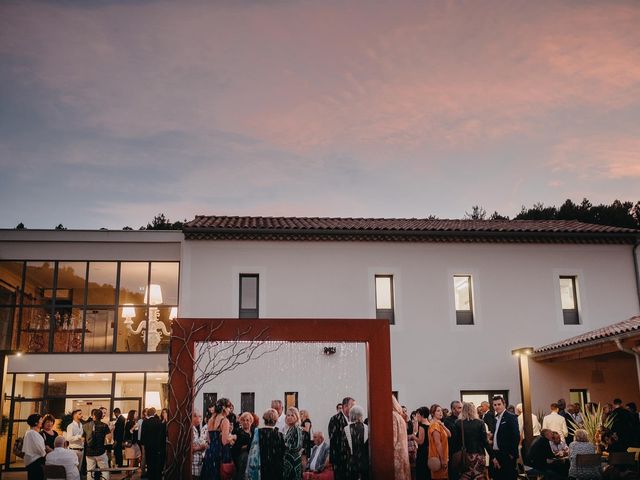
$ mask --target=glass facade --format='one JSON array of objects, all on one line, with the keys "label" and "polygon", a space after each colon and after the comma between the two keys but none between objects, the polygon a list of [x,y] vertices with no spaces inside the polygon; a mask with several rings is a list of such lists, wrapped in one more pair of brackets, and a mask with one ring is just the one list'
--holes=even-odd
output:
[{"label": "glass facade", "polygon": [[164,372],[155,372],[139,373],[135,372],[117,373],[109,372],[93,373],[83,372],[81,373],[27,373],[7,374],[5,381],[5,403],[4,410],[8,415],[8,428],[0,434],[0,462],[7,469],[18,469],[24,467],[23,460],[12,454],[11,448],[16,438],[23,436],[28,429],[26,420],[31,413],[50,413],[57,419],[54,428],[61,434],[60,421],[64,415],[76,409],[82,410],[84,418],[88,418],[92,409],[104,406],[111,413],[118,406],[126,416],[129,410],[141,411],[147,398],[153,398],[154,402],[147,405],[162,408],[168,407],[168,374]]},{"label": "glass facade", "polygon": [[172,321],[177,315],[179,291],[179,262],[52,261],[0,261],[0,348],[4,350],[19,350],[30,353],[70,352],[167,352]]}]

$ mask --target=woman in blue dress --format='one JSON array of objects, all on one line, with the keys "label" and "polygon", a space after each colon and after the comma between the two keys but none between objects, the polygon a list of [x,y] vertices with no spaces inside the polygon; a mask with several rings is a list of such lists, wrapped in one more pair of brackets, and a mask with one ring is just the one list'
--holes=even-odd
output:
[{"label": "woman in blue dress", "polygon": [[201,476],[201,480],[220,480],[220,468],[222,463],[227,463],[231,461],[230,456],[230,443],[232,439],[230,423],[227,417],[231,410],[232,406],[230,401],[225,398],[221,398],[216,402],[213,414],[207,424],[209,436],[209,446],[204,455]]}]

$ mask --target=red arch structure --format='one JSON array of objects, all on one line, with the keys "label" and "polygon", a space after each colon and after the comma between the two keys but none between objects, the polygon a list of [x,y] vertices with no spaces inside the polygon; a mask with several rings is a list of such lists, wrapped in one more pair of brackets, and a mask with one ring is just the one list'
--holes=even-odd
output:
[{"label": "red arch structure", "polygon": [[168,425],[168,440],[166,478],[175,479],[191,479],[191,413],[193,409],[194,355],[195,343],[206,341],[234,341],[239,339],[239,332],[265,332],[263,339],[270,341],[303,342],[352,342],[365,343],[368,384],[368,410],[372,472],[375,479],[394,479],[391,389],[391,368],[389,324],[387,320],[364,319],[219,319],[181,318],[173,321],[170,345],[169,388],[170,421]]}]

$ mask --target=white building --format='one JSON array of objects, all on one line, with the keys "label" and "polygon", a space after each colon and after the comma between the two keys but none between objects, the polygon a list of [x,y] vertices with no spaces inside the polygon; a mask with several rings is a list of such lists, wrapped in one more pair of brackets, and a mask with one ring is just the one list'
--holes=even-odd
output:
[{"label": "white building", "polygon": [[[433,403],[447,404],[457,398],[478,401],[495,393],[505,394],[510,404],[520,401],[517,364],[510,352],[517,347],[545,345],[637,315],[640,310],[636,246],[640,237],[639,231],[561,221],[469,221],[289,218],[197,217],[181,231],[64,231],[0,230],[0,341],[8,358],[3,415],[9,416],[11,439],[25,432],[27,415],[37,410],[51,411],[57,416],[75,407],[89,409],[96,405],[138,410],[145,404],[166,405],[168,336],[172,317],[236,318],[240,316],[267,318],[391,318],[393,390],[410,409]],[[336,344],[338,357],[323,356],[321,346],[299,347],[290,372],[280,364],[291,361],[291,351],[257,365],[249,372],[238,371],[205,388],[206,393],[229,397],[238,409],[252,404],[260,414],[271,398],[281,398],[309,410],[317,428],[326,431],[326,420],[341,396],[366,397],[366,374],[362,347]],[[555,391],[532,391],[534,410],[560,397],[570,398],[571,390],[585,391],[584,381],[573,386],[569,380]],[[637,381],[611,387],[627,401],[639,401]],[[19,467],[19,459],[11,456],[5,433],[0,454],[5,466]],[[159,318],[148,339],[139,324],[150,316]],[[334,382],[337,370],[350,373]]]}]

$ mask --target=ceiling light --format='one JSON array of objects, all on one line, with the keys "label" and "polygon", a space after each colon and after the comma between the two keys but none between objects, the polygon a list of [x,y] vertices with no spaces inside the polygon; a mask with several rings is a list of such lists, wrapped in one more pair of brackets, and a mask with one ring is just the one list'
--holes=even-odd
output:
[{"label": "ceiling light", "polygon": [[35,377],[35,374],[27,374],[28,377]]}]

